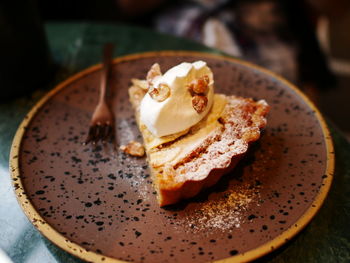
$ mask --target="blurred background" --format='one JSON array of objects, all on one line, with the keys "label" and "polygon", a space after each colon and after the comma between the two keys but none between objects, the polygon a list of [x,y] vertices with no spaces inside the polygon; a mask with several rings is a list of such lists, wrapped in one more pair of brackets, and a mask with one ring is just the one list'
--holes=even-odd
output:
[{"label": "blurred background", "polygon": [[[346,0],[222,0],[140,0],[54,0],[50,1],[40,0],[23,0],[24,7],[22,13],[15,9],[17,13],[5,11],[11,9],[11,1],[2,0],[0,4],[0,29],[5,28],[2,18],[10,15],[25,16],[29,13],[36,18],[33,24],[37,25],[57,21],[87,21],[117,23],[124,23],[148,28],[160,32],[190,39],[218,49],[230,55],[247,60],[267,68],[283,76],[295,84],[308,95],[327,117],[350,138],[350,62],[350,1]],[[50,54],[43,53],[44,47],[36,47],[39,55],[49,61]],[[41,72],[45,71],[44,66],[37,60]],[[45,35],[36,34],[36,39],[44,38]],[[8,68],[0,68],[3,72]],[[49,70],[46,75],[50,76]]]}]

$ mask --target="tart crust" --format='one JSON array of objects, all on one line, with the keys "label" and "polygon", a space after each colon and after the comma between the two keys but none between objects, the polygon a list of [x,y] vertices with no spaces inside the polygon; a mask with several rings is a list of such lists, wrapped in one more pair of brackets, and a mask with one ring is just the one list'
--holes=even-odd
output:
[{"label": "tart crust", "polygon": [[247,151],[250,144],[260,138],[260,130],[266,126],[266,116],[269,110],[268,104],[263,100],[255,102],[251,99],[234,96],[227,96],[215,93],[213,105],[207,116],[191,128],[176,134],[158,138],[152,134],[140,120],[140,104],[143,97],[146,93],[145,89],[133,81],[133,85],[129,89],[129,95],[130,101],[135,111],[135,117],[143,137],[153,184],[157,191],[159,205],[164,206],[176,203],[183,199],[194,197],[202,190],[213,185],[226,173],[232,170]]}]

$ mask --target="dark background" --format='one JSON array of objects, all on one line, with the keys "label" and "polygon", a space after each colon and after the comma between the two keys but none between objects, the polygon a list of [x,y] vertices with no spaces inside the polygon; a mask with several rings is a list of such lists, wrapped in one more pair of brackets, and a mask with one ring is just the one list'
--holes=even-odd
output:
[{"label": "dark background", "polygon": [[[180,7],[197,5],[203,9],[204,20],[213,15],[219,17],[221,11],[232,10],[240,15],[239,9],[245,5],[264,3],[277,3],[284,23],[279,32],[279,37],[286,43],[295,43],[299,49],[297,58],[298,68],[298,78],[293,82],[313,100],[325,115],[349,137],[350,133],[350,104],[348,100],[350,96],[350,36],[349,32],[350,24],[350,1],[344,0],[282,0],[197,0],[189,1],[171,0],[167,1],[161,0],[54,0],[50,1],[42,0],[24,0],[14,3],[9,0],[2,0],[0,4],[0,26],[3,36],[0,45],[1,55],[3,62],[0,72],[11,72],[0,75],[0,79],[5,75],[5,80],[1,80],[5,85],[14,86],[18,81],[20,88],[4,92],[6,98],[27,92],[36,83],[27,76],[21,79],[6,78],[12,74],[8,65],[15,62],[20,65],[17,73],[24,74],[31,76],[35,75],[35,67],[31,68],[32,72],[20,72],[20,68],[25,68],[21,61],[35,61],[37,70],[44,73],[40,83],[46,83],[53,74],[54,68],[50,71],[43,66],[50,63],[50,54],[45,54],[45,46],[35,46],[35,41],[46,37],[37,30],[40,23],[65,21],[88,21],[116,23],[125,23],[152,29],[159,30],[159,26],[156,22],[158,18],[172,12]],[[243,58],[269,68],[249,53],[252,46],[256,45],[249,37],[250,32],[238,24],[230,28],[239,38],[240,43],[245,51]],[[21,45],[24,41],[15,34],[20,30],[24,33],[24,39],[29,39],[28,45]],[[193,34],[184,34],[180,36],[198,40]],[[16,54],[14,60],[9,54]],[[170,29],[166,33],[175,34]],[[31,48],[36,52],[28,52]],[[186,18],[178,17],[179,21]],[[212,8],[214,2],[216,7]]]}]

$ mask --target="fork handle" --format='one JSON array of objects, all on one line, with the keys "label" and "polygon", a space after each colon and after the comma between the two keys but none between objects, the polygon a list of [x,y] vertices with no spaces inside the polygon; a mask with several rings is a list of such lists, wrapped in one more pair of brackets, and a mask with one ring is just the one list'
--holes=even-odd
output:
[{"label": "fork handle", "polygon": [[99,99],[101,103],[103,101],[106,99],[106,96],[108,85],[107,85],[111,67],[112,63],[112,58],[113,54],[114,44],[110,43],[108,43],[104,45],[103,54],[103,63],[101,79],[100,88],[100,95]]}]

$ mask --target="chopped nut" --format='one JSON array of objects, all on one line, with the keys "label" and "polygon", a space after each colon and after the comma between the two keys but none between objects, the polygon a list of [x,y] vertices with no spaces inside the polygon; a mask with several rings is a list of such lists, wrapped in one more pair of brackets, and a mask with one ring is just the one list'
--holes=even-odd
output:
[{"label": "chopped nut", "polygon": [[148,71],[146,79],[149,85],[152,85],[154,81],[156,78],[161,76],[162,75],[159,64],[158,63],[154,63],[156,64],[153,64],[149,71]]},{"label": "chopped nut", "polygon": [[204,94],[208,89],[209,82],[209,78],[208,75],[205,75],[191,82],[188,86],[188,88],[192,94]]},{"label": "chopped nut", "polygon": [[146,80],[142,80],[133,78],[134,79],[131,79],[133,85],[140,88],[144,90],[148,90],[149,85],[148,84]]},{"label": "chopped nut", "polygon": [[143,145],[140,143],[135,141],[131,141],[126,145],[124,145],[120,146],[120,150],[121,150],[126,153],[132,156],[135,156],[140,157],[144,156],[145,152]]},{"label": "chopped nut", "polygon": [[168,98],[170,95],[170,89],[168,85],[162,83],[158,85],[158,88],[156,88],[153,86],[152,85],[149,89],[149,93],[151,97],[155,100],[159,102],[161,102]]},{"label": "chopped nut", "polygon": [[198,95],[194,95],[192,99],[192,105],[194,109],[195,109],[198,114],[202,113],[205,109],[207,105],[208,101],[207,97],[206,96]]}]

